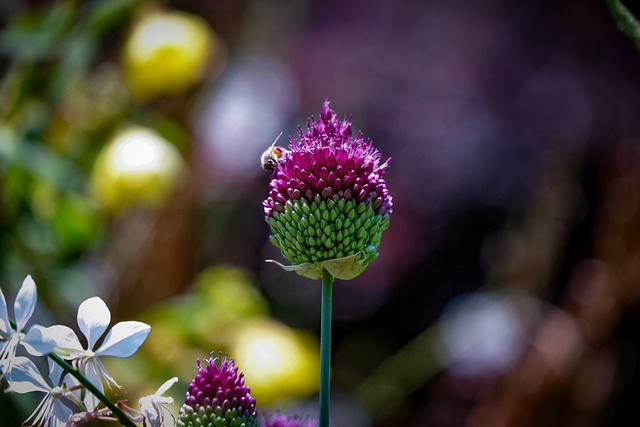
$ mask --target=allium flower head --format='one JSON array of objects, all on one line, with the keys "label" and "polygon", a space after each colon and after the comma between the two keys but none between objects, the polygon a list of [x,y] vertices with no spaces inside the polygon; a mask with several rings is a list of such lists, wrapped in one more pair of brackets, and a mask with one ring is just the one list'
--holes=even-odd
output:
[{"label": "allium flower head", "polygon": [[207,366],[203,368],[199,360],[197,361],[198,373],[188,387],[185,403],[180,409],[177,423],[178,427],[199,426],[256,427],[256,401],[250,394],[250,388],[244,385],[244,373],[239,373],[233,359],[227,359],[223,354],[215,358],[206,360]]},{"label": "allium flower head", "polygon": [[382,233],[389,226],[389,217],[392,211],[392,200],[382,176],[390,160],[380,164],[381,154],[359,132],[353,139],[350,120],[339,121],[336,114],[329,108],[329,102],[325,101],[318,121],[309,120],[306,132],[300,129],[299,139],[290,139],[290,150],[284,150],[271,175],[269,196],[263,203],[267,220],[272,232],[270,240],[293,265],[281,267],[313,279],[321,278],[323,267],[338,279],[350,279],[360,274],[370,262],[376,259]]}]

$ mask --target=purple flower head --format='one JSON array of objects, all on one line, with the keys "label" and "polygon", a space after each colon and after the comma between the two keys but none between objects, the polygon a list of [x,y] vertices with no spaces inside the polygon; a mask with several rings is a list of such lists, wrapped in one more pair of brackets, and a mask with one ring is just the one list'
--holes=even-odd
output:
[{"label": "purple flower head", "polygon": [[256,401],[250,394],[250,388],[244,385],[244,374],[239,372],[233,359],[228,359],[221,353],[218,357],[211,359],[206,359],[207,367],[202,367],[199,358],[197,362],[198,373],[189,385],[184,404],[180,409],[177,426],[181,427],[207,425],[233,425],[249,427],[256,427]]},{"label": "purple flower head", "polygon": [[339,121],[336,114],[329,108],[329,102],[325,101],[318,121],[309,120],[306,132],[300,129],[298,139],[290,138],[290,150],[282,150],[282,156],[276,163],[271,174],[269,195],[263,203],[267,221],[272,229],[271,241],[293,265],[283,268],[311,278],[319,278],[324,267],[337,278],[350,279],[361,273],[369,263],[376,259],[382,233],[389,226],[389,217],[392,211],[392,200],[382,176],[389,163],[389,159],[380,165],[381,154],[359,133],[352,138],[351,123],[347,120]]},{"label": "purple flower head", "polygon": [[297,415],[286,415],[278,413],[273,413],[271,414],[261,414],[259,425],[261,427],[318,427],[318,420],[316,417]]}]

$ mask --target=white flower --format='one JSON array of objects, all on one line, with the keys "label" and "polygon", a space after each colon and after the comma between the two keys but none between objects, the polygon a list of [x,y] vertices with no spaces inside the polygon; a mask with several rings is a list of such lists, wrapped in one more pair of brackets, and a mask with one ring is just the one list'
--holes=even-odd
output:
[{"label": "white flower", "polygon": [[18,356],[13,359],[12,380],[10,383],[9,391],[18,393],[41,392],[46,394],[34,411],[25,422],[24,425],[33,426],[61,427],[66,425],[66,421],[73,411],[64,403],[64,397],[75,400],[75,398],[64,383],[61,386],[57,385],[61,377],[62,369],[56,364],[50,361],[50,377],[53,387],[42,376],[33,362],[26,357]]},{"label": "white flower", "polygon": [[169,411],[165,405],[170,405],[174,402],[172,397],[166,397],[162,396],[170,387],[178,381],[178,377],[173,377],[162,385],[154,394],[140,398],[138,402],[141,411],[145,418],[145,425],[148,427],[159,427],[164,425],[164,413]]},{"label": "white flower", "polygon": [[[108,373],[99,358],[101,356],[127,357],[135,353],[150,332],[150,326],[144,323],[135,321],[126,321],[117,323],[110,329],[101,345],[96,349],[96,343],[104,334],[107,329],[111,319],[110,311],[102,299],[94,297],[83,302],[78,309],[77,321],[80,330],[87,340],[87,349],[83,347],[75,332],[66,326],[57,325],[50,328],[55,328],[56,346],[55,352],[68,359],[72,360],[75,367],[92,383],[102,392],[105,391],[102,384],[103,379],[111,389],[112,385],[121,388],[117,383]],[[93,411],[99,403],[98,399],[91,393],[87,393],[84,401],[88,411]]]},{"label": "white flower", "polygon": [[11,371],[18,346],[22,345],[30,354],[38,356],[44,355],[52,351],[54,345],[51,339],[49,329],[35,324],[25,335],[24,331],[26,326],[33,313],[37,299],[36,285],[29,274],[24,280],[14,302],[14,312],[16,329],[12,328],[4,295],[0,288],[0,338],[3,342],[0,347],[0,370],[11,382]]}]

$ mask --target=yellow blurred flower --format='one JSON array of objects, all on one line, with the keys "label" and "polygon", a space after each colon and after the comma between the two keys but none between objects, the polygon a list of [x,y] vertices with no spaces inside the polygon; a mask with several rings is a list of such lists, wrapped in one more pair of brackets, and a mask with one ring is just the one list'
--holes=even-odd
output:
[{"label": "yellow blurred flower", "polygon": [[114,135],[113,139],[103,147],[96,160],[92,174],[91,185],[93,194],[99,204],[109,212],[116,213],[131,205],[140,205],[153,208],[161,206],[166,200],[180,176],[184,170],[184,165],[180,153],[173,145],[151,129],[139,127],[130,127]]},{"label": "yellow blurred flower", "polygon": [[136,22],[124,48],[123,57],[125,76],[133,96],[140,100],[147,100],[162,95],[173,95],[178,94],[189,88],[201,78],[210,59],[210,55],[218,49],[217,43],[209,26],[203,19],[195,15],[176,11],[154,11],[144,16]]},{"label": "yellow blurred flower", "polygon": [[228,328],[232,322],[241,321],[250,317],[267,314],[268,308],[267,302],[253,284],[245,271],[229,265],[217,265],[208,268],[201,272],[194,285],[194,292],[198,294],[198,298],[207,301],[207,306],[221,314],[227,319],[227,325],[220,325]]},{"label": "yellow blurred flower", "polygon": [[235,359],[237,364],[245,374],[246,382],[251,388],[252,394],[263,407],[275,402],[306,397],[318,391],[319,371],[319,346],[316,338],[307,332],[297,331],[271,319],[263,317],[248,321],[238,329],[229,354]]}]

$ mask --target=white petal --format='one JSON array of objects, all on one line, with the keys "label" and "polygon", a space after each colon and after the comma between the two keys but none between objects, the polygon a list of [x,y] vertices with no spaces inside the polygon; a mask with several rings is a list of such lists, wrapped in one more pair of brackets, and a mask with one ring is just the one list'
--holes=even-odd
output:
[{"label": "white petal", "polygon": [[123,387],[119,385],[115,379],[110,375],[102,363],[99,358],[96,357],[96,362],[98,366],[100,374],[103,380],[112,391],[114,386],[115,387],[123,391]]},{"label": "white petal", "polygon": [[[85,377],[101,392],[104,392],[103,384],[99,373],[99,369],[95,360],[93,360],[86,364],[85,368],[82,372]],[[87,391],[84,399],[84,403],[88,411],[94,411],[100,401],[93,393]]]},{"label": "white petal", "polygon": [[51,416],[53,405],[54,398],[48,393],[44,398],[38,405],[32,414],[25,420],[24,425],[31,426],[47,426],[49,422]]},{"label": "white petal", "polygon": [[149,427],[161,427],[164,423],[164,411],[169,412],[165,405],[173,404],[173,397],[164,397],[160,395],[165,392],[174,384],[179,380],[176,376],[167,381],[157,390],[155,394],[140,398],[138,402],[140,409],[145,418],[145,424]]},{"label": "white petal", "polygon": [[70,374],[56,363],[49,359],[49,376],[54,386],[58,385],[67,389],[66,395],[73,395],[77,401],[82,401],[82,393],[85,389],[85,387],[81,385],[77,378]]},{"label": "white petal", "polygon": [[143,414],[145,418],[145,425],[148,425],[150,427],[160,427],[161,423],[162,415],[162,408],[156,403],[154,395],[149,395],[151,396],[146,396],[139,399],[139,404],[140,410]]},{"label": "white petal", "polygon": [[71,414],[73,413],[70,408],[65,405],[60,399],[55,399],[53,405],[52,416],[50,420],[49,427],[64,427],[68,425],[66,421]]},{"label": "white petal", "polygon": [[170,387],[178,381],[178,377],[174,377],[163,383],[155,393],[156,396],[160,396],[164,394]]},{"label": "white petal", "polygon": [[8,312],[5,298],[1,288],[0,291],[0,331],[4,334],[10,334],[11,328],[8,316]]},{"label": "white petal", "polygon": [[11,371],[13,362],[16,356],[16,351],[21,339],[21,334],[14,333],[16,334],[11,335],[8,341],[5,342],[2,346],[0,350],[0,370],[4,372],[5,375],[10,376],[10,371]]},{"label": "white petal", "polygon": [[60,381],[62,376],[66,372],[61,366],[56,363],[50,358],[48,358],[49,372],[49,378],[54,387],[60,385]]},{"label": "white petal", "polygon": [[44,378],[43,378],[38,369],[32,361],[26,357],[19,356],[12,359],[11,378],[9,390],[18,393],[27,393],[35,391],[45,392],[49,392],[51,388]]},{"label": "white petal", "polygon": [[46,328],[46,333],[48,338],[54,341],[55,345],[55,352],[67,358],[75,358],[85,354],[85,350],[83,347],[74,331],[69,327],[62,325],[54,325]]},{"label": "white petal", "polygon": [[53,351],[56,343],[49,333],[48,328],[38,325],[33,325],[21,341],[22,344],[29,353],[36,356],[43,356]]},{"label": "white petal", "polygon": [[100,348],[96,351],[96,355],[104,356],[127,357],[135,353],[140,346],[145,340],[150,331],[150,326],[144,323],[136,321],[127,321],[117,323],[109,332]]},{"label": "white petal", "polygon": [[110,311],[102,299],[98,297],[94,297],[86,300],[81,304],[78,310],[77,322],[80,329],[87,339],[88,341],[88,349],[93,349],[96,342],[103,334],[109,325],[111,318]]},{"label": "white petal", "polygon": [[22,331],[33,313],[37,299],[36,285],[29,274],[24,280],[22,285],[16,297],[14,305],[14,311],[16,319],[16,327],[17,331]]}]

